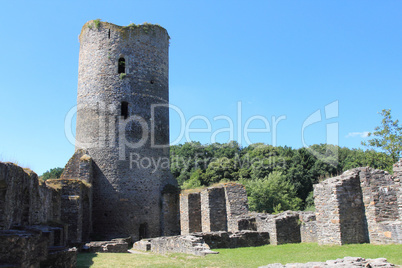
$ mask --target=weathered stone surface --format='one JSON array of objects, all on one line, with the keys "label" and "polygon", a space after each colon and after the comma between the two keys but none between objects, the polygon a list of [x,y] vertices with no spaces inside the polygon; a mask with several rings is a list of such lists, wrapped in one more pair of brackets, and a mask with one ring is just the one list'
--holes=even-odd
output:
[{"label": "weathered stone surface", "polygon": [[297,263],[291,263],[283,265],[279,263],[271,264],[264,266],[260,266],[260,268],[310,268],[315,267],[313,268],[334,267],[374,267],[394,267],[394,265],[387,262],[386,258],[370,259],[366,259],[359,257],[346,257],[342,259],[329,260],[325,262],[319,262]]},{"label": "weathered stone surface", "polygon": [[172,253],[183,253],[203,256],[207,254],[216,254],[217,252],[211,251],[209,247],[202,238],[190,235],[185,235],[181,236],[176,236],[162,237],[147,239],[135,242],[133,246],[134,250],[145,250],[161,254]]},{"label": "weathered stone surface", "polygon": [[365,215],[358,169],[347,171],[340,176],[328,179],[314,186],[314,200],[316,208],[317,230],[319,244],[332,244],[363,243],[368,242],[368,234],[367,227],[365,223]]},{"label": "weathered stone surface", "polygon": [[108,239],[124,236],[131,236],[135,240],[178,232],[179,225],[177,211],[169,206],[161,206],[164,198],[178,202],[177,197],[162,196],[162,192],[166,185],[178,186],[169,169],[169,111],[167,107],[169,100],[168,73],[169,63],[168,53],[169,45],[169,35],[165,29],[157,25],[145,25],[133,27],[122,27],[106,22],[100,22],[96,28],[92,20],[83,26],[80,36],[80,46],[77,103],[76,150],[85,149],[93,160],[93,199],[92,222],[94,237],[102,237]]},{"label": "weathered stone surface", "polygon": [[400,175],[399,171],[400,167],[398,163],[394,167],[396,170],[394,176],[389,175],[387,172],[366,167],[353,169],[345,172],[340,176],[328,179],[315,186],[314,190],[317,220],[318,243],[322,244],[330,244],[363,243],[368,242],[376,244],[401,243],[401,222],[399,216],[400,193],[401,189],[398,179]]},{"label": "weathered stone surface", "polygon": [[225,231],[229,230],[235,232],[247,228],[247,222],[242,222],[243,225],[239,227],[239,219],[244,219],[244,217],[248,212],[247,194],[244,186],[237,183],[225,183],[199,190],[182,191],[180,198],[181,233],[186,234],[203,231],[203,232],[218,231]]},{"label": "weathered stone surface", "polygon": [[191,233],[198,232],[202,232],[201,217],[201,199],[200,192],[188,192],[184,191],[180,195],[180,214],[181,234],[184,235]]},{"label": "weathered stone surface", "polygon": [[49,252],[48,256],[46,260],[41,262],[40,265],[41,268],[75,268],[77,265],[77,249],[75,248],[71,248],[69,249],[59,250],[57,251]]},{"label": "weathered stone surface", "polygon": [[169,236],[176,235],[180,233],[180,214],[179,207],[180,209],[179,198],[179,191],[178,187],[169,184],[164,187],[162,191],[162,214],[161,231],[162,229],[161,236]]},{"label": "weathered stone surface", "polygon": [[287,211],[282,213],[268,217],[266,221],[267,221],[268,231],[270,235],[270,243],[273,245],[279,245],[289,243],[301,243],[300,224],[299,214],[297,212]]},{"label": "weathered stone surface", "polygon": [[42,235],[42,231],[38,231],[10,230],[2,230],[0,233],[0,265],[17,265],[17,267],[39,267],[40,261],[46,260],[48,253],[48,241],[46,237]]},{"label": "weathered stone surface", "polygon": [[398,162],[393,165],[393,179],[395,184],[399,189],[397,199],[398,197],[398,202],[399,220],[402,220],[402,177],[402,157]]},{"label": "weathered stone surface", "polygon": [[225,195],[226,204],[227,222],[227,228],[229,232],[235,232],[239,231],[238,218],[247,214],[248,212],[248,203],[246,190],[243,184],[236,183],[224,183]]},{"label": "weathered stone surface", "polygon": [[300,228],[301,242],[310,243],[315,243],[318,241],[317,232],[316,217],[314,212],[299,212],[300,222]]},{"label": "weathered stone surface", "polygon": [[209,187],[201,191],[201,216],[202,230],[203,232],[222,231],[227,231],[227,217],[225,196],[225,192],[224,187],[220,186],[216,187]]},{"label": "weathered stone surface", "polygon": [[114,240],[110,241],[95,241],[87,243],[83,246],[83,251],[87,252],[91,252],[93,253],[97,252],[118,253],[126,253],[128,250],[128,243],[126,242],[121,241],[117,240]]},{"label": "weathered stone surface", "polygon": [[57,191],[47,186],[45,183],[39,185],[38,177],[34,172],[20,167],[11,163],[4,163],[0,162],[0,229],[6,230],[14,226],[21,226],[45,223],[49,221],[60,221],[60,195],[57,194]]},{"label": "weathered stone surface", "polygon": [[229,248],[248,247],[252,247],[266,245],[270,243],[270,237],[268,232],[245,231],[233,232],[235,233],[227,232],[220,231],[218,232],[208,232],[194,233],[193,235],[197,237],[202,237],[205,242],[211,249],[220,248]]}]

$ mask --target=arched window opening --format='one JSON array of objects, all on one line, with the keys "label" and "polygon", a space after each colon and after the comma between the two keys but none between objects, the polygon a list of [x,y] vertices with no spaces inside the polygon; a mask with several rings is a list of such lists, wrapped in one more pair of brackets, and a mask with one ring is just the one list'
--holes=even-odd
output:
[{"label": "arched window opening", "polygon": [[118,72],[119,74],[123,73],[127,73],[125,71],[125,60],[122,56],[120,59],[119,57],[118,66]]},{"label": "arched window opening", "polygon": [[127,119],[128,115],[128,102],[122,102],[121,105],[121,116],[125,119]]},{"label": "arched window opening", "polygon": [[145,223],[141,224],[140,223],[139,230],[139,240],[143,239],[148,237],[148,231],[147,224]]}]

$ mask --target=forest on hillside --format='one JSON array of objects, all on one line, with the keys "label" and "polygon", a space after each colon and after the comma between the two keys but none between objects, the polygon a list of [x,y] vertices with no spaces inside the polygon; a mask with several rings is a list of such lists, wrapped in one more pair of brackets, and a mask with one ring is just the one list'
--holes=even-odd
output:
[{"label": "forest on hillside", "polygon": [[347,170],[357,167],[363,167],[367,166],[392,172],[393,158],[387,154],[373,150],[351,149],[344,147],[323,144],[315,145],[305,148],[293,149],[289,147],[275,146],[258,143],[242,148],[236,141],[223,144],[218,143],[203,145],[198,142],[190,142],[170,147],[170,166],[172,174],[177,180],[180,187],[184,189],[203,187],[222,182],[235,181],[245,185],[248,195],[250,210],[260,212],[276,213],[286,210],[313,210],[313,185],[324,179],[338,175]]}]

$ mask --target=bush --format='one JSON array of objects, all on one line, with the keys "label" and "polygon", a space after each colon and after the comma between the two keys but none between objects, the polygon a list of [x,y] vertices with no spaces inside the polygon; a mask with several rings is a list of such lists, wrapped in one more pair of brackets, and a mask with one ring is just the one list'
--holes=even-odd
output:
[{"label": "bush", "polygon": [[43,175],[39,178],[44,181],[45,181],[49,179],[56,179],[60,178],[60,177],[64,170],[64,168],[57,167],[49,170],[42,174]]}]

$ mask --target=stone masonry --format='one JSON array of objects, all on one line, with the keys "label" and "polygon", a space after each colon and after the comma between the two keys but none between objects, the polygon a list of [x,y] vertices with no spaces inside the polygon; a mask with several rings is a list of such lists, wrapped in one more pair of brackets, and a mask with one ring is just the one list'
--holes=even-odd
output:
[{"label": "stone masonry", "polygon": [[340,176],[328,179],[316,185],[314,189],[317,223],[318,244],[332,244],[365,243],[383,244],[394,243],[402,243],[402,224],[399,212],[400,210],[400,166],[401,160],[394,167],[394,177],[387,173],[387,172],[366,167],[353,169],[345,172]]},{"label": "stone masonry", "polygon": [[201,197],[200,192],[184,192],[180,196],[180,212],[181,234],[185,235],[196,232],[202,232],[201,217]]},{"label": "stone masonry", "polygon": [[318,239],[320,244],[339,244],[339,245],[351,243],[364,243],[368,242],[368,236],[367,227],[365,223],[364,207],[360,185],[359,174],[357,170],[351,170],[344,173],[340,176],[328,179],[319,184],[315,185],[314,190],[314,194],[316,210],[318,231]]},{"label": "stone masonry", "polygon": [[[169,112],[167,106],[169,102],[169,86],[168,82],[169,60],[168,54],[169,46],[169,36],[166,30],[158,25],[145,24],[122,27],[108,22],[89,21],[83,27],[79,37],[80,46],[77,102],[76,151],[83,149],[93,161],[92,199],[91,229],[93,236],[99,239],[108,239],[131,236],[134,241],[143,238],[177,234],[179,232],[178,211],[179,204],[177,192],[165,192],[166,187],[177,187],[177,183],[169,171]],[[77,174],[78,166],[74,165],[71,172]]]},{"label": "stone masonry", "polygon": [[76,249],[68,249],[68,223],[62,222],[62,220],[66,215],[66,211],[63,205],[62,190],[63,186],[59,183],[54,182],[39,182],[38,177],[35,173],[27,169],[24,169],[11,163],[0,163],[0,266],[11,267],[53,267],[58,260],[63,260],[62,264],[57,265],[57,267],[75,267],[76,257]]},{"label": "stone masonry", "polygon": [[206,232],[219,231],[227,231],[227,214],[226,210],[225,189],[222,187],[209,187],[201,191],[201,217],[202,231]]},{"label": "stone masonry", "polygon": [[183,191],[180,196],[180,211],[181,233],[186,234],[197,232],[202,232],[227,231],[234,232],[239,231],[238,219],[247,214],[248,212],[247,194],[243,185],[235,183],[226,183],[215,186],[197,190]]}]

